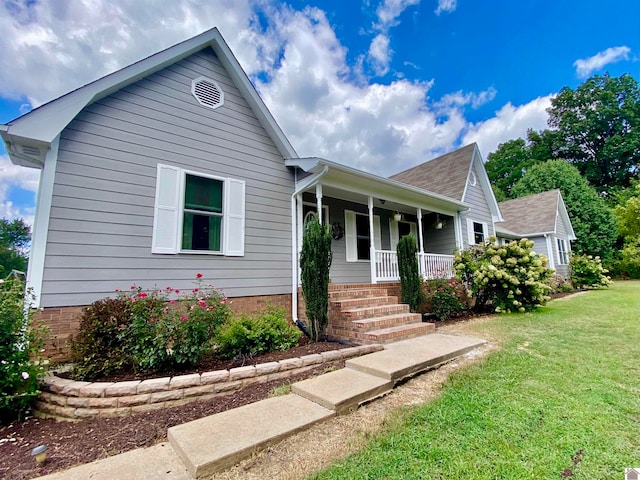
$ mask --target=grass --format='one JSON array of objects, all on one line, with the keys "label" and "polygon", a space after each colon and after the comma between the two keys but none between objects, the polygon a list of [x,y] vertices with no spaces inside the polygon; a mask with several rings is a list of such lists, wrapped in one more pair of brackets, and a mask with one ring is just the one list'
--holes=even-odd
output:
[{"label": "grass", "polygon": [[496,339],[502,347],[482,362],[452,375],[437,400],[421,406],[402,410],[391,417],[384,431],[363,450],[313,477],[317,479],[557,479],[561,478],[592,479],[624,478],[624,467],[640,467],[640,282],[617,282],[609,289],[596,291],[554,302],[534,313],[496,316],[473,327],[477,335]]}]

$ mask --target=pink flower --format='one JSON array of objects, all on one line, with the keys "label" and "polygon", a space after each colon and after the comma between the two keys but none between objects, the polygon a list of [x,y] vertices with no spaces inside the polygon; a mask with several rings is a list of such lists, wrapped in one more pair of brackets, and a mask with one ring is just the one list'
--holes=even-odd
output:
[{"label": "pink flower", "polygon": [[121,291],[118,289],[116,289],[115,292],[118,293]]},{"label": "pink flower", "polygon": [[151,317],[150,322],[154,323],[158,320],[156,318],[152,318]]},{"label": "pink flower", "polygon": [[133,290],[135,290],[137,288],[135,284],[134,284],[132,285],[131,285],[130,289]]},{"label": "pink flower", "polygon": [[200,273],[197,273],[196,276],[197,279],[199,279],[203,277],[204,276]]},{"label": "pink flower", "polygon": [[119,327],[120,329],[124,329],[125,327],[125,325],[124,324],[120,324]]},{"label": "pink flower", "polygon": [[167,292],[168,290],[169,292],[173,290],[174,289],[170,286],[167,286],[166,288]]},{"label": "pink flower", "polygon": [[223,298],[220,303],[223,304],[223,305],[227,303],[227,298]]},{"label": "pink flower", "polygon": [[180,290],[176,289],[175,292],[177,294],[181,293],[180,292]]},{"label": "pink flower", "polygon": [[187,316],[182,316],[181,319],[182,322],[187,321],[188,317],[187,319]]},{"label": "pink flower", "polygon": [[176,302],[176,300],[174,299],[172,299],[168,302],[171,304],[175,304]]},{"label": "pink flower", "polygon": [[200,290],[198,288],[194,288],[192,291],[194,293],[196,293]]},{"label": "pink flower", "polygon": [[142,298],[144,298],[148,296],[147,293],[143,292],[139,292],[137,295],[137,297]]}]

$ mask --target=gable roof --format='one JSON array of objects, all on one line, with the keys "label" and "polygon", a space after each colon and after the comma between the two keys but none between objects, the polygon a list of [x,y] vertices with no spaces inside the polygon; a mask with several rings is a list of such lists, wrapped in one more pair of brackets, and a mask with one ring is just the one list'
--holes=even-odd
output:
[{"label": "gable roof", "polygon": [[498,203],[505,221],[495,224],[498,232],[520,236],[528,236],[548,234],[557,232],[557,221],[559,216],[564,220],[569,238],[573,240],[576,239],[560,190],[556,189],[545,192],[518,198]]},{"label": "gable roof", "polygon": [[459,149],[423,163],[404,171],[391,176],[390,179],[395,180],[431,192],[464,202],[469,182],[474,166],[477,174],[477,179],[484,193],[485,199],[495,221],[501,221],[502,217],[485,168],[483,159],[475,142]]},{"label": "gable roof", "polygon": [[0,133],[13,164],[40,168],[42,166],[49,146],[67,125],[87,106],[135,82],[208,47],[212,48],[267,133],[272,139],[284,158],[297,157],[298,155],[264,103],[217,28],[214,28],[101,78],[59,97],[4,125],[0,125]]},{"label": "gable roof", "polygon": [[392,175],[391,179],[461,201],[463,197],[472,159],[476,144],[474,143],[418,165],[402,172]]}]

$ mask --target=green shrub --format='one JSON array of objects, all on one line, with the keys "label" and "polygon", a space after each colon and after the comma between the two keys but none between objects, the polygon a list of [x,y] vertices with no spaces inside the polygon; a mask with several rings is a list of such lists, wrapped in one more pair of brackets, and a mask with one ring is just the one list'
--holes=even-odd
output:
[{"label": "green shrub", "polygon": [[423,284],[424,299],[420,309],[422,314],[428,311],[435,315],[440,320],[445,320],[458,315],[467,310],[466,295],[466,289],[464,284],[454,278],[449,279],[441,278],[426,280]]},{"label": "green shrub", "polygon": [[39,388],[39,379],[44,373],[39,360],[39,350],[42,345],[43,330],[32,321],[32,310],[24,307],[30,303],[33,297],[29,294],[25,295],[24,283],[18,279],[9,277],[0,284],[0,424],[7,423],[15,418],[20,418],[25,414],[33,400],[37,398],[40,393]]},{"label": "green shrub", "polygon": [[420,276],[417,255],[417,245],[415,236],[410,234],[405,236],[398,242],[397,249],[398,265],[400,278],[402,303],[408,304],[412,312],[417,312],[422,301],[422,281]]},{"label": "green shrub", "polygon": [[625,243],[623,247],[619,253],[618,258],[615,264],[615,271],[616,275],[623,278],[640,279],[640,240],[636,240],[631,242]]},{"label": "green shrub", "polygon": [[253,316],[241,315],[233,317],[220,327],[216,335],[217,353],[221,358],[232,358],[238,356],[250,357],[275,350],[287,350],[297,343],[301,334],[300,330],[286,319],[285,309],[270,307],[264,311]]},{"label": "green shrub", "polygon": [[492,238],[485,242],[458,253],[454,261],[458,278],[468,285],[476,302],[475,306],[476,310],[486,309],[497,312],[522,312],[532,310],[549,300],[548,294],[551,289],[547,282],[554,271],[547,268],[548,259],[532,250],[534,242],[524,239],[503,245],[493,243],[496,239]]},{"label": "green shrub", "polygon": [[570,280],[565,279],[562,275],[557,274],[553,274],[548,280],[547,282],[551,289],[550,293],[554,294],[561,293],[568,293],[574,290],[573,286]]},{"label": "green shrub", "polygon": [[575,288],[583,289],[584,288],[600,288],[608,286],[611,283],[610,278],[606,275],[608,272],[602,265],[600,258],[589,255],[580,255],[572,254],[570,261],[571,280]]},{"label": "green shrub", "polygon": [[331,247],[332,239],[329,227],[322,225],[315,219],[306,223],[300,256],[301,281],[302,291],[306,306],[306,314],[309,322],[308,329],[312,341],[318,341],[324,334],[328,321],[328,297],[329,274],[332,261],[332,252]]},{"label": "green shrub", "polygon": [[71,353],[74,364],[72,377],[87,380],[92,380],[131,367],[131,359],[125,348],[125,343],[119,334],[121,327],[130,323],[131,314],[129,301],[124,298],[106,298],[95,302],[85,309],[82,315],[78,332],[71,341]]}]

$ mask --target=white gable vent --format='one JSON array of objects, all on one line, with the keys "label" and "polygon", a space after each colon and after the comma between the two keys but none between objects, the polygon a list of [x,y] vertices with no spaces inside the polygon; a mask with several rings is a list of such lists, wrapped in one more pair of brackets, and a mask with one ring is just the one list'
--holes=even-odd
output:
[{"label": "white gable vent", "polygon": [[21,147],[22,153],[29,156],[38,157],[40,156],[40,149],[34,146],[22,145]]},{"label": "white gable vent", "polygon": [[205,77],[200,77],[192,80],[192,93],[196,99],[201,105],[214,109],[224,105],[224,93],[219,86],[216,81]]}]

